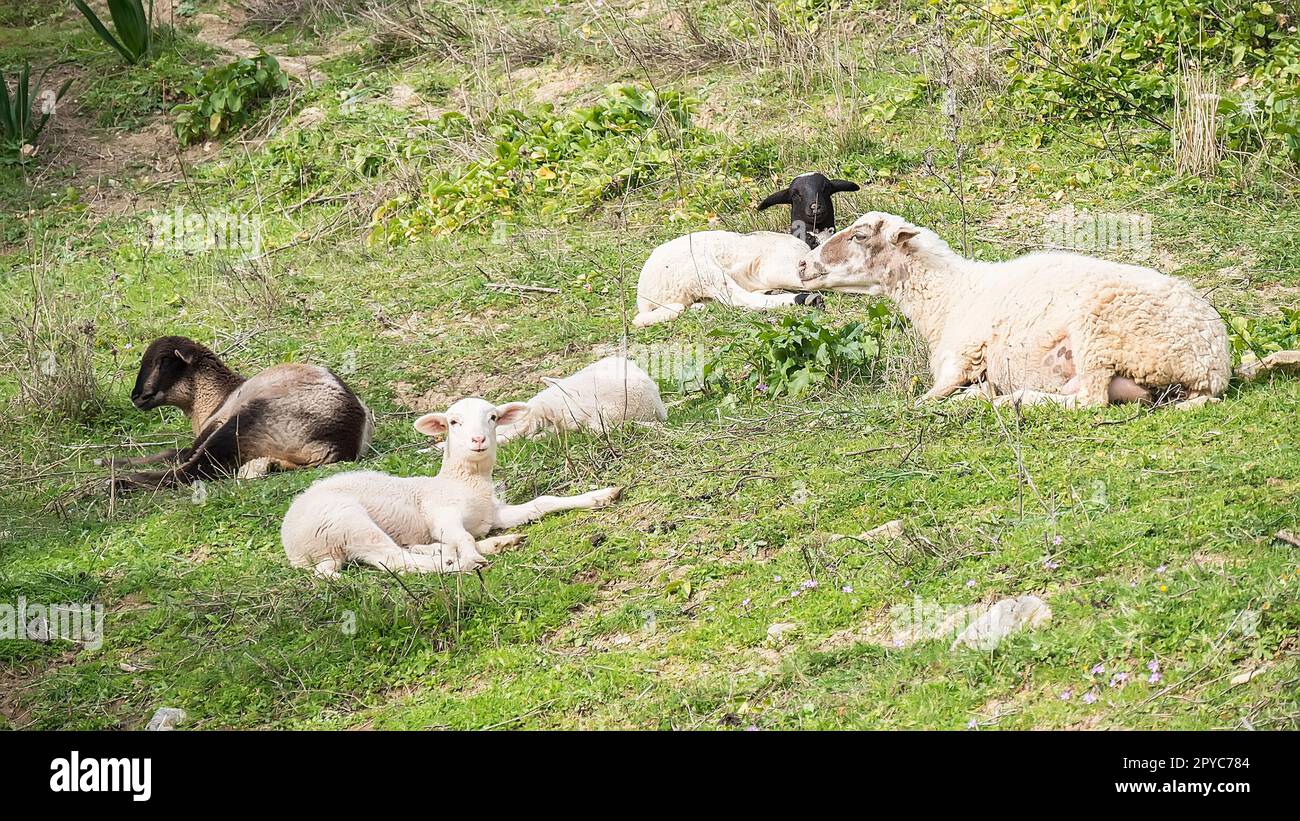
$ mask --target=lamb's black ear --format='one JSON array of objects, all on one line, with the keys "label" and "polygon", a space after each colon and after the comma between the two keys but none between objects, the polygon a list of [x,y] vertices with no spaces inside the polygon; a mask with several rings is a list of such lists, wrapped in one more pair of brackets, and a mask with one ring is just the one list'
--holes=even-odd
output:
[{"label": "lamb's black ear", "polygon": [[791,204],[791,190],[787,188],[770,195],[757,206],[757,210],[761,211],[774,205],[785,204]]},{"label": "lamb's black ear", "polygon": [[859,185],[851,181],[842,179],[831,180],[829,184],[831,193],[836,193],[851,192],[860,190]]}]

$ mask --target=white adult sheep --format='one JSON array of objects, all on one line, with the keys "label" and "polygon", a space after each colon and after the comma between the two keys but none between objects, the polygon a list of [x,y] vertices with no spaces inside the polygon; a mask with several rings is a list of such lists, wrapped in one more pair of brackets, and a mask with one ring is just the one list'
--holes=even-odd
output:
[{"label": "white adult sheep", "polygon": [[632,360],[619,356],[608,356],[562,379],[541,377],[547,387],[526,402],[530,412],[519,421],[497,427],[497,442],[501,444],[516,438],[532,436],[546,429],[569,431],[585,430],[599,434],[627,422],[653,423],[667,421],[667,411],[661,399],[657,383]]},{"label": "white adult sheep", "polygon": [[1203,404],[1223,394],[1231,374],[1226,326],[1215,309],[1186,282],[1149,269],[1071,253],[1041,252],[994,264],[963,259],[935,234],[890,214],[872,211],[812,252],[800,269],[805,286],[889,296],[928,341],[934,386],[922,399],[941,399],[964,387],[984,382],[998,401],[1090,406],[1126,401],[1148,401],[1155,394],[1175,387],[1185,397],[1184,406]]},{"label": "white adult sheep", "polygon": [[478,398],[466,398],[452,405],[445,413],[428,413],[414,422],[417,430],[428,435],[447,433],[447,446],[440,471],[435,477],[398,477],[371,471],[347,472],[317,481],[293,501],[282,524],[281,539],[291,566],[312,568],[321,576],[336,576],[346,562],[359,562],[398,572],[466,572],[484,565],[486,556],[522,541],[520,534],[485,538],[490,531],[526,524],[554,511],[601,508],[617,498],[622,489],[611,487],[569,497],[541,496],[525,504],[507,505],[495,499],[492,472],[495,465],[497,424],[514,424],[528,412],[527,404],[515,402],[499,407]]},{"label": "white adult sheep", "polygon": [[643,266],[637,286],[637,314],[632,323],[637,327],[644,327],[677,318],[688,307],[698,302],[712,300],[737,307],[760,310],[795,304],[821,307],[825,302],[818,293],[765,293],[769,291],[806,291],[797,273],[798,262],[810,251],[804,241],[792,235],[766,231],[745,234],[723,231],[703,231],[676,238],[657,247]]}]

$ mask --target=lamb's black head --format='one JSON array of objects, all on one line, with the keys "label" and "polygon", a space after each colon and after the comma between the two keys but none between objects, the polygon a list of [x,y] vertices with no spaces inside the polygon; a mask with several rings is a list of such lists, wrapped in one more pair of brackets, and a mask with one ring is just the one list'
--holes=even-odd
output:
[{"label": "lamb's black head", "polygon": [[791,233],[805,240],[812,249],[818,245],[817,235],[834,231],[836,223],[832,198],[833,194],[859,190],[859,186],[851,181],[840,179],[833,180],[818,172],[801,174],[793,180],[789,187],[771,194],[757,206],[760,211],[777,204],[791,205]]},{"label": "lamb's black head", "polygon": [[204,358],[215,356],[206,347],[185,337],[169,336],[155,339],[143,354],[140,368],[131,397],[132,403],[141,411],[165,405],[174,405],[186,408],[193,400],[193,379],[194,365]]}]

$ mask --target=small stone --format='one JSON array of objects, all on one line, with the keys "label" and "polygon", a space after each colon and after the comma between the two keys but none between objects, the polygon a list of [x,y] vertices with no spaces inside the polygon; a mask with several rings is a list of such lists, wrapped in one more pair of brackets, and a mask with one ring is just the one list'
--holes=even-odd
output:
[{"label": "small stone", "polygon": [[146,731],[169,731],[173,730],[187,719],[187,714],[183,709],[177,708],[164,707],[158,709],[146,727]]}]

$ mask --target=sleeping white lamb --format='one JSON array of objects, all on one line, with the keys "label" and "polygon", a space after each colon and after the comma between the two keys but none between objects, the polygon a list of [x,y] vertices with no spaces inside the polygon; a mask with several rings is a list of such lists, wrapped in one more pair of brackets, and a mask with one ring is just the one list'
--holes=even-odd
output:
[{"label": "sleeping white lamb", "polygon": [[497,440],[499,444],[518,438],[536,435],[545,429],[564,431],[584,430],[599,433],[628,422],[666,422],[667,414],[656,382],[634,362],[622,356],[608,356],[563,379],[541,377],[547,387],[526,402],[529,413],[518,421],[497,428]]},{"label": "sleeping white lamb", "polygon": [[1126,401],[1145,401],[1172,389],[1189,407],[1215,400],[1228,386],[1231,360],[1225,324],[1215,309],[1186,282],[1150,269],[1069,253],[1035,253],[997,264],[963,259],[935,234],[888,213],[871,212],[818,247],[800,266],[804,286],[889,296],[928,341],[934,386],[922,399],[940,399],[966,387],[984,385],[997,402],[1054,403],[1066,406],[1093,406]]},{"label": "sleeping white lamb", "polygon": [[637,314],[632,323],[637,327],[644,327],[677,318],[686,308],[698,302],[711,300],[737,307],[759,310],[795,304],[821,307],[825,301],[817,293],[788,293],[807,291],[798,276],[797,265],[810,250],[804,241],[789,234],[763,231],[746,234],[722,231],[704,231],[679,237],[657,247],[643,266],[637,286]]}]

